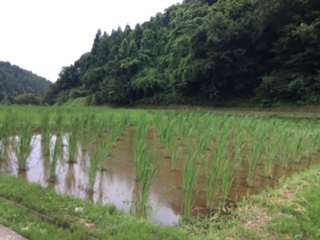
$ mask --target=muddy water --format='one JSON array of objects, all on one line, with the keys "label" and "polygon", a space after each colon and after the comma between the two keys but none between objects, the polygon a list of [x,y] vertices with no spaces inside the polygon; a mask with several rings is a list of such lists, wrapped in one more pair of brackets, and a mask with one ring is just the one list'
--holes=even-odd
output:
[{"label": "muddy water", "polygon": [[[44,187],[54,188],[58,193],[71,195],[103,204],[114,204],[117,208],[126,212],[130,212],[133,207],[133,200],[138,198],[139,186],[135,180],[134,159],[135,129],[129,127],[126,132],[120,137],[107,160],[107,171],[99,172],[95,181],[94,192],[92,195],[88,195],[86,191],[88,184],[88,171],[93,150],[93,146],[86,147],[89,151],[82,151],[81,143],[78,144],[77,157],[77,163],[69,165],[66,161],[68,154],[66,137],[63,141],[64,146],[60,156],[56,172],[58,173],[58,180],[55,184],[48,183],[49,173],[49,160],[43,155],[43,147],[41,141],[41,135],[35,135],[33,140],[34,146],[33,150],[28,160],[28,171],[18,171],[17,161],[13,147],[9,146],[6,152],[6,160],[0,162],[0,168],[4,171],[12,175],[18,176],[32,182],[40,183]],[[155,130],[151,130],[148,135],[147,139],[151,146],[156,152],[160,159],[159,169],[153,183],[150,195],[150,204],[153,214],[153,220],[157,223],[165,225],[173,225],[178,223],[181,216],[182,208],[182,179],[183,159],[180,160],[177,170],[171,171],[171,159],[165,156],[165,152],[159,141]],[[234,181],[228,199],[229,202],[235,202],[241,199],[248,194],[255,194],[263,189],[274,186],[280,177],[290,175],[295,172],[299,171],[308,167],[310,162],[306,159],[298,164],[296,163],[290,165],[288,170],[278,166],[273,171],[274,179],[262,177],[264,169],[264,165],[259,165],[255,173],[254,183],[254,187],[248,187],[246,182],[247,176],[246,166],[243,166],[242,171],[236,171]],[[198,183],[195,206],[195,212],[206,212],[205,203],[205,192],[204,175],[201,173]],[[51,141],[55,142],[55,136]]]}]

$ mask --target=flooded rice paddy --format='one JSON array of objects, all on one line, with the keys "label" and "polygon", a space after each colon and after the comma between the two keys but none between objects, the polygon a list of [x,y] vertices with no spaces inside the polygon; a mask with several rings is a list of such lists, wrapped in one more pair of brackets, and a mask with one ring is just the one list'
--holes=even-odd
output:
[{"label": "flooded rice paddy", "polygon": [[[88,143],[88,146],[83,146],[80,140],[77,145],[76,158],[75,163],[68,163],[68,146],[67,135],[63,136],[62,147],[56,168],[57,182],[49,182],[49,160],[45,153],[41,134],[33,135],[33,149],[27,161],[27,171],[18,170],[18,163],[14,147],[14,142],[18,137],[11,139],[10,144],[6,147],[4,160],[0,162],[0,169],[9,174],[20,177],[34,183],[39,183],[44,187],[53,188],[56,192],[90,200],[95,203],[114,204],[117,208],[126,212],[134,212],[135,201],[139,200],[139,192],[140,184],[136,179],[134,162],[136,141],[136,129],[130,125],[115,143],[109,155],[106,159],[106,171],[99,171],[96,176],[93,193],[88,193],[89,171],[95,149],[96,143]],[[179,161],[175,170],[172,170],[171,160],[161,144],[155,128],[150,128],[146,139],[159,158],[158,170],[151,186],[149,208],[153,221],[159,224],[168,225],[176,225],[182,217],[183,187],[183,170],[185,161]],[[245,162],[235,171],[232,185],[227,200],[228,204],[237,202],[249,194],[255,194],[262,190],[275,185],[280,178],[307,168],[312,164],[310,158],[304,157],[298,162],[292,162],[286,167],[276,164],[273,170],[273,178],[264,177],[264,164],[258,164],[254,176],[253,186],[248,186],[247,179],[249,165]],[[206,208],[205,175],[203,168],[203,164],[200,160],[197,164],[200,168],[200,173],[196,189],[196,195],[192,213],[208,213]],[[182,151],[180,155],[182,159],[187,157],[187,147],[180,140]],[[52,144],[55,140],[56,136],[51,137]]]}]

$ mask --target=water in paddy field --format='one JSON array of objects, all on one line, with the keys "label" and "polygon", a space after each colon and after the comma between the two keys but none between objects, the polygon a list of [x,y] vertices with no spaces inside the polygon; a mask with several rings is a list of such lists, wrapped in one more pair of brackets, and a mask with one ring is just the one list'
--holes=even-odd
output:
[{"label": "water in paddy field", "polygon": [[[106,159],[107,165],[107,171],[98,171],[94,187],[94,193],[90,195],[86,190],[89,182],[88,171],[90,167],[95,143],[92,143],[83,150],[80,141],[78,144],[77,155],[77,162],[73,164],[67,163],[68,156],[67,135],[63,137],[63,147],[60,154],[56,171],[58,178],[57,183],[49,183],[49,162],[48,157],[44,155],[43,144],[41,141],[41,135],[34,135],[33,142],[34,147],[31,154],[28,159],[28,171],[18,171],[18,166],[14,148],[12,143],[7,147],[6,152],[5,160],[0,161],[0,168],[9,174],[23,178],[31,182],[38,183],[45,187],[54,188],[58,193],[71,195],[89,200],[95,203],[110,204],[114,204],[117,208],[126,212],[130,212],[134,207],[133,202],[138,199],[139,187],[139,183],[135,179],[134,158],[135,132],[134,128],[129,127],[116,143],[112,150],[111,155]],[[178,223],[181,217],[182,209],[182,171],[186,154],[184,152],[178,164],[177,170],[171,171],[171,159],[166,156],[154,129],[151,129],[148,135],[148,141],[160,159],[159,169],[152,185],[150,195],[150,209],[152,213],[153,219],[156,223],[166,225],[174,225]],[[228,202],[235,202],[241,199],[248,194],[254,194],[265,188],[274,186],[277,181],[280,177],[290,175],[293,173],[309,167],[309,162],[306,160],[298,163],[290,164],[288,169],[284,169],[278,165],[273,171],[274,179],[262,177],[264,169],[264,165],[259,165],[255,172],[254,186],[249,188],[246,181],[247,177],[247,166],[244,165],[241,171],[236,171],[234,181],[228,198]],[[199,212],[206,213],[205,184],[205,178],[203,172],[201,172],[198,183],[196,196],[196,200],[194,206],[194,213]],[[53,144],[57,136],[53,136],[51,140]]]}]

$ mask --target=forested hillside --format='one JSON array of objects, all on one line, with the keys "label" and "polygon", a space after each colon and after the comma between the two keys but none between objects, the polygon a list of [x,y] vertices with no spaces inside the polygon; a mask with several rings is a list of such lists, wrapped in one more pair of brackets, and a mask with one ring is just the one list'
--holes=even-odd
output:
[{"label": "forested hillside", "polygon": [[116,104],[148,103],[153,104],[195,104],[228,105],[250,104],[264,106],[286,103],[303,104],[320,104],[320,0],[186,0],[181,4],[170,6],[162,13],[158,13],[148,21],[137,25],[132,29],[128,26],[123,30],[119,28],[109,35],[98,30],[90,52],[84,54],[70,66],[64,67],[60,73],[59,78],[48,90],[45,98],[48,103],[62,103],[71,98],[86,97],[87,103],[92,105],[109,103]]},{"label": "forested hillside", "polygon": [[7,97],[12,98],[22,94],[29,93],[41,96],[43,95],[51,84],[51,82],[42,77],[36,75],[29,71],[22,69],[18,66],[12,65],[8,62],[4,62],[0,61],[0,102]]}]

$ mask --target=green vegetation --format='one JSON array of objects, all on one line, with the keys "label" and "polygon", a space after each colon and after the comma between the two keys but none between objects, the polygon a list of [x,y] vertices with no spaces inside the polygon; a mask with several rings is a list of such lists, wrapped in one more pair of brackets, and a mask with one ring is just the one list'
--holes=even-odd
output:
[{"label": "green vegetation", "polygon": [[195,199],[196,189],[199,173],[199,168],[195,166],[195,159],[197,155],[197,151],[193,153],[189,153],[186,162],[184,169],[183,176],[183,216],[186,220],[190,218],[193,205]]},{"label": "green vegetation", "polygon": [[12,65],[8,62],[4,62],[0,61],[0,103],[10,104],[14,103],[23,104],[27,104],[40,105],[41,99],[37,96],[43,96],[46,91],[51,84],[51,82],[42,77],[36,75],[29,71],[19,68],[18,66]]},{"label": "green vegetation", "polygon": [[[50,149],[49,152],[49,177],[48,181],[51,182],[56,182],[57,180],[57,168],[59,156],[61,150],[62,144],[62,133],[58,133],[55,137],[54,146],[51,151]],[[50,142],[51,144],[51,140],[50,138]]]},{"label": "green vegetation", "polygon": [[[40,232],[45,237],[55,231],[58,237],[65,235],[65,239],[79,238],[78,236],[94,236],[98,239],[108,237],[116,239],[131,238],[145,239],[153,234],[153,238],[191,239],[194,237],[171,227],[166,234],[164,228],[147,223],[144,219],[150,219],[150,193],[159,169],[165,165],[169,174],[179,174],[181,183],[175,190],[180,191],[182,195],[181,210],[182,220],[178,227],[194,234],[196,238],[213,239],[233,238],[238,239],[271,239],[288,235],[302,239],[306,236],[317,239],[319,222],[316,216],[317,210],[313,202],[317,195],[312,189],[319,181],[317,167],[286,182],[294,185],[284,189],[287,185],[280,185],[278,190],[269,190],[238,204],[236,209],[230,209],[229,202],[235,199],[232,193],[239,176],[253,188],[268,177],[277,180],[292,168],[301,165],[308,167],[317,161],[320,142],[318,120],[296,117],[292,118],[275,116],[263,117],[259,116],[218,114],[202,111],[166,111],[136,110],[101,108],[66,108],[29,107],[27,112],[20,107],[9,107],[1,106],[0,129],[10,128],[0,135],[0,143],[8,142],[10,148],[12,139],[24,139],[25,146],[32,146],[32,135],[41,132],[42,140],[49,139],[49,165],[48,180],[54,182],[60,176],[56,170],[59,157],[64,158],[58,164],[67,164],[70,154],[61,154],[62,148],[69,149],[71,134],[77,136],[74,141],[77,145],[87,139],[90,146],[86,150],[88,173],[88,182],[84,183],[87,187],[88,193],[92,194],[99,171],[107,170],[106,162],[109,154],[113,154],[113,147],[117,148],[117,142],[129,128],[131,134],[132,159],[121,160],[125,164],[133,164],[136,172],[135,203],[137,219],[120,213],[113,207],[104,207],[68,197],[57,196],[47,189],[25,183],[21,185],[20,180],[0,174],[0,196],[16,202],[47,216],[51,219],[48,224],[26,214],[22,219],[33,223],[26,227],[23,222],[9,215],[10,211],[18,217],[24,211],[8,206],[6,202],[0,204],[0,209],[5,217],[0,216],[0,222],[29,237],[34,240],[36,225],[45,230]],[[197,217],[198,209],[196,205],[200,195],[203,196],[202,210],[210,212],[210,215]],[[259,220],[250,220],[260,217],[266,222],[256,230],[253,222],[260,224]],[[282,206],[284,199],[279,199],[279,195],[286,195],[290,201]],[[122,236],[124,229],[132,229],[132,235]],[[23,161],[18,167],[27,171],[27,161]],[[175,150],[179,153],[179,162],[175,159],[167,159],[175,156]],[[16,155],[20,155],[20,149],[12,148]],[[301,185],[298,191],[292,191]],[[67,213],[61,215],[62,209]],[[78,212],[76,208],[84,209]]]},{"label": "green vegetation", "polygon": [[27,121],[21,126],[21,130],[20,134],[17,138],[15,147],[16,155],[18,162],[18,166],[19,170],[21,170],[26,171],[28,166],[27,165],[27,160],[33,148],[34,143],[33,142],[33,138],[32,127],[31,123]]},{"label": "green vegetation", "polygon": [[91,51],[82,55],[74,64],[63,68],[57,80],[46,93],[45,101],[50,104],[62,104],[66,102],[79,102],[72,99],[85,98],[88,105],[111,104],[169,104],[189,104],[223,106],[269,106],[287,103],[302,105],[307,104],[319,104],[319,66],[320,22],[319,1],[315,0],[237,0],[206,1],[202,0],[185,0],[182,4],[172,5],[162,13],[158,13],[147,21],[134,27],[127,26],[123,29],[119,28],[109,34],[97,31]]}]

